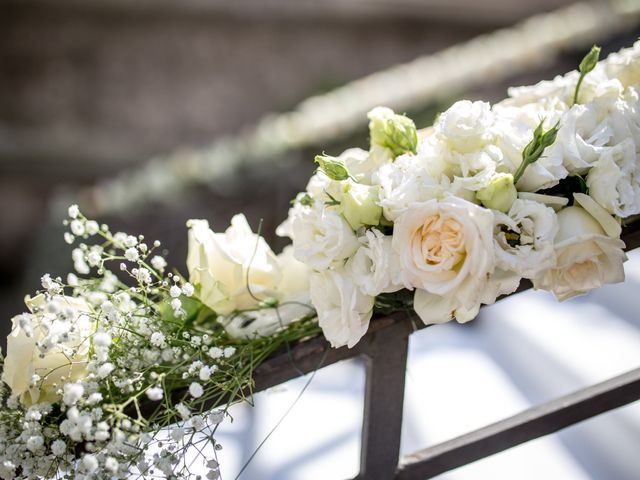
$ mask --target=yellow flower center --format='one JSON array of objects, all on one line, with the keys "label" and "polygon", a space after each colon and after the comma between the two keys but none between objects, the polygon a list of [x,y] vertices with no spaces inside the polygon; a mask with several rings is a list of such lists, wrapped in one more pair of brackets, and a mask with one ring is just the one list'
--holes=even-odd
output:
[{"label": "yellow flower center", "polygon": [[427,217],[421,229],[417,232],[420,238],[422,256],[426,264],[431,265],[439,265],[444,268],[449,269],[455,269],[464,259],[466,254],[465,249],[463,232],[460,224],[453,218],[443,218],[438,214]]}]

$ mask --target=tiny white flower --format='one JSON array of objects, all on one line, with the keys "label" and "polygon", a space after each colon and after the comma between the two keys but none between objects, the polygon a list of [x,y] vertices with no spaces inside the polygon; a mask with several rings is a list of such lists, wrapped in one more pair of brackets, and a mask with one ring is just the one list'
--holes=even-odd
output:
[{"label": "tiny white flower", "polygon": [[63,440],[57,439],[51,445],[51,450],[53,454],[54,455],[58,457],[59,457],[65,454],[66,450],[66,444]]},{"label": "tiny white flower", "polygon": [[99,226],[97,222],[93,220],[90,220],[85,223],[85,232],[89,235],[94,235],[98,233],[99,231]]},{"label": "tiny white flower", "polygon": [[217,347],[211,347],[208,352],[208,354],[211,358],[216,359],[221,358],[223,355],[223,351],[221,348]]},{"label": "tiny white flower", "polygon": [[169,293],[171,297],[176,298],[178,298],[181,294],[182,292],[179,286],[177,285],[173,285],[170,289]]},{"label": "tiny white flower", "polygon": [[66,405],[70,406],[76,404],[83,396],[85,391],[84,386],[80,383],[72,383],[64,385],[63,391],[63,401]]},{"label": "tiny white flower", "polygon": [[165,259],[161,256],[155,255],[151,260],[151,264],[153,268],[159,271],[163,271],[167,266],[167,263]]},{"label": "tiny white flower", "polygon": [[110,346],[112,342],[112,338],[110,333],[108,332],[97,332],[93,337],[93,344],[98,347],[106,347]]},{"label": "tiny white flower", "polygon": [[116,367],[111,363],[105,363],[99,367],[98,370],[98,374],[101,378],[105,378],[109,376],[113,371]]},{"label": "tiny white flower", "polygon": [[235,352],[236,351],[235,347],[229,346],[231,347],[226,347],[223,352],[224,357],[227,358],[231,357]]},{"label": "tiny white flower", "polygon": [[205,381],[211,380],[210,379],[212,371],[210,367],[206,366],[204,366],[200,369],[199,376],[200,380]]},{"label": "tiny white flower", "polygon": [[72,245],[75,240],[75,236],[69,232],[65,232],[64,235],[64,240],[67,244]]},{"label": "tiny white flower", "polygon": [[161,348],[165,346],[165,337],[163,333],[159,332],[155,332],[151,335],[150,340],[151,344],[154,346]]},{"label": "tiny white flower", "polygon": [[185,296],[190,297],[195,293],[195,289],[193,285],[192,284],[187,282],[187,283],[184,284],[182,288],[182,292]]},{"label": "tiny white flower", "polygon": [[191,383],[191,384],[189,388],[189,392],[191,396],[195,398],[199,398],[203,395],[204,391],[202,385],[196,382]]},{"label": "tiny white flower", "polygon": [[111,457],[107,457],[105,460],[104,465],[106,470],[113,474],[117,473],[117,472],[119,468],[119,464],[117,460],[115,458]]},{"label": "tiny white flower", "polygon": [[73,220],[70,224],[70,228],[72,233],[77,236],[83,236],[85,232],[85,228],[84,223],[80,220]]},{"label": "tiny white flower", "polygon": [[163,399],[164,393],[163,389],[159,387],[152,387],[148,389],[147,388],[146,393],[147,397],[152,401],[159,401]]},{"label": "tiny white flower", "polygon": [[75,219],[78,217],[79,213],[79,208],[77,204],[73,204],[68,207],[68,216],[73,219]]},{"label": "tiny white flower", "polygon": [[27,449],[31,451],[31,452],[35,452],[41,448],[44,444],[44,439],[42,436],[38,435],[36,436],[31,436],[27,441]]},{"label": "tiny white flower", "polygon": [[89,454],[85,454],[82,459],[82,464],[86,470],[87,472],[92,473],[99,469],[99,463],[95,455]]},{"label": "tiny white flower", "polygon": [[132,262],[136,262],[139,258],[139,253],[137,249],[133,247],[129,247],[125,252],[124,255],[126,259]]},{"label": "tiny white flower", "polygon": [[180,403],[175,406],[177,413],[181,416],[183,420],[187,420],[189,419],[191,415],[190,411],[188,407],[182,403]]}]

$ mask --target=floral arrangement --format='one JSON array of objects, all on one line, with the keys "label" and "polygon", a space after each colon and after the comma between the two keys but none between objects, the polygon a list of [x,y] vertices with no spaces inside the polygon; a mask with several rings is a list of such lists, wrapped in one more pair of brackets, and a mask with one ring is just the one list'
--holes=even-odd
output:
[{"label": "floral arrangement", "polygon": [[25,300],[29,312],[14,317],[5,359],[0,356],[0,479],[70,478],[219,478],[215,432],[233,401],[250,400],[254,368],[274,352],[321,331],[334,347],[355,345],[366,332],[373,312],[412,308],[426,324],[474,319],[481,305],[493,303],[498,296],[515,291],[523,278],[563,300],[624,278],[624,243],[620,240],[621,223],[640,212],[640,43],[599,63],[595,46],[582,62],[578,71],[535,86],[512,89],[508,99],[493,106],[483,102],[459,101],[440,115],[432,128],[417,130],[412,120],[380,106],[369,113],[371,150],[349,149],[337,157],[317,155],[318,170],[295,200],[278,232],[294,242],[278,256],[239,214],[224,233],[215,233],[203,219],[188,221],[187,278],[168,267],[160,242],[118,232],[83,216],[75,204],[69,208],[65,241],[71,245],[74,270],[66,279],[43,275],[41,291]]},{"label": "floral arrangement", "polygon": [[485,102],[459,101],[438,116],[433,127],[418,131],[411,119],[380,107],[369,112],[371,150],[349,149],[337,157],[322,155],[315,157],[319,167],[304,191],[297,197],[279,233],[292,238],[295,257],[311,267],[310,295],[326,338],[335,346],[353,346],[366,333],[373,311],[401,296],[427,325],[455,319],[463,323],[476,317],[481,304],[492,304],[498,296],[516,291],[522,277],[532,281],[534,288],[553,292],[560,301],[606,284],[623,281],[624,243],[620,240],[621,222],[640,212],[640,43],[598,64],[599,48],[594,47],[580,64],[579,70],[533,86],[510,89],[508,99],[492,106]]}]

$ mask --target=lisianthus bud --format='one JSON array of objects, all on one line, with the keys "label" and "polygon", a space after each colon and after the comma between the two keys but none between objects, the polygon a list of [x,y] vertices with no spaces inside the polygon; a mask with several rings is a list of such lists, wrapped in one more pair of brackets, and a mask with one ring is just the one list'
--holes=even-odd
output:
[{"label": "lisianthus bud", "polygon": [[485,207],[500,211],[504,213],[508,212],[517,197],[517,192],[514,184],[514,180],[512,174],[497,173],[488,185],[477,192],[477,198]]},{"label": "lisianthus bud", "polygon": [[363,226],[374,226],[379,224],[382,213],[382,208],[378,204],[379,197],[378,192],[379,187],[364,185],[353,182],[349,182],[345,184],[344,193],[342,200],[342,214],[352,228],[356,230]]},{"label": "lisianthus bud", "polygon": [[395,114],[391,109],[384,107],[376,107],[368,113],[370,137],[371,145],[378,145],[386,148],[390,150],[394,158],[407,152],[416,153],[418,140],[416,127],[413,121],[404,115]]}]

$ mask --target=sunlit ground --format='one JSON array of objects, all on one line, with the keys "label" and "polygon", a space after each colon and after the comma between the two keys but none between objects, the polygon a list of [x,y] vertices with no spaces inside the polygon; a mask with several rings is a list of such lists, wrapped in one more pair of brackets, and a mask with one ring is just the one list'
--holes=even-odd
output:
[{"label": "sunlit ground", "polygon": [[[635,252],[626,265],[627,279],[624,284],[605,287],[589,295],[560,304],[550,295],[543,292],[528,292],[512,297],[482,311],[481,318],[465,326],[451,323],[430,328],[412,335],[407,378],[402,445],[402,453],[409,453],[504,418],[530,406],[640,366],[640,323],[634,298],[640,294],[640,252]],[[301,398],[246,467],[240,478],[285,480],[346,479],[356,476],[358,469],[363,400],[364,373],[359,361],[347,361],[318,371]],[[442,479],[537,479],[541,478],[631,480],[640,472],[640,404],[635,404],[579,424],[560,433],[534,441],[443,475]],[[220,453],[223,480],[234,479],[252,454],[294,402],[300,391],[309,380],[308,376],[256,395],[254,408],[239,404],[231,409],[235,421],[222,425],[216,437],[225,447]]]}]

